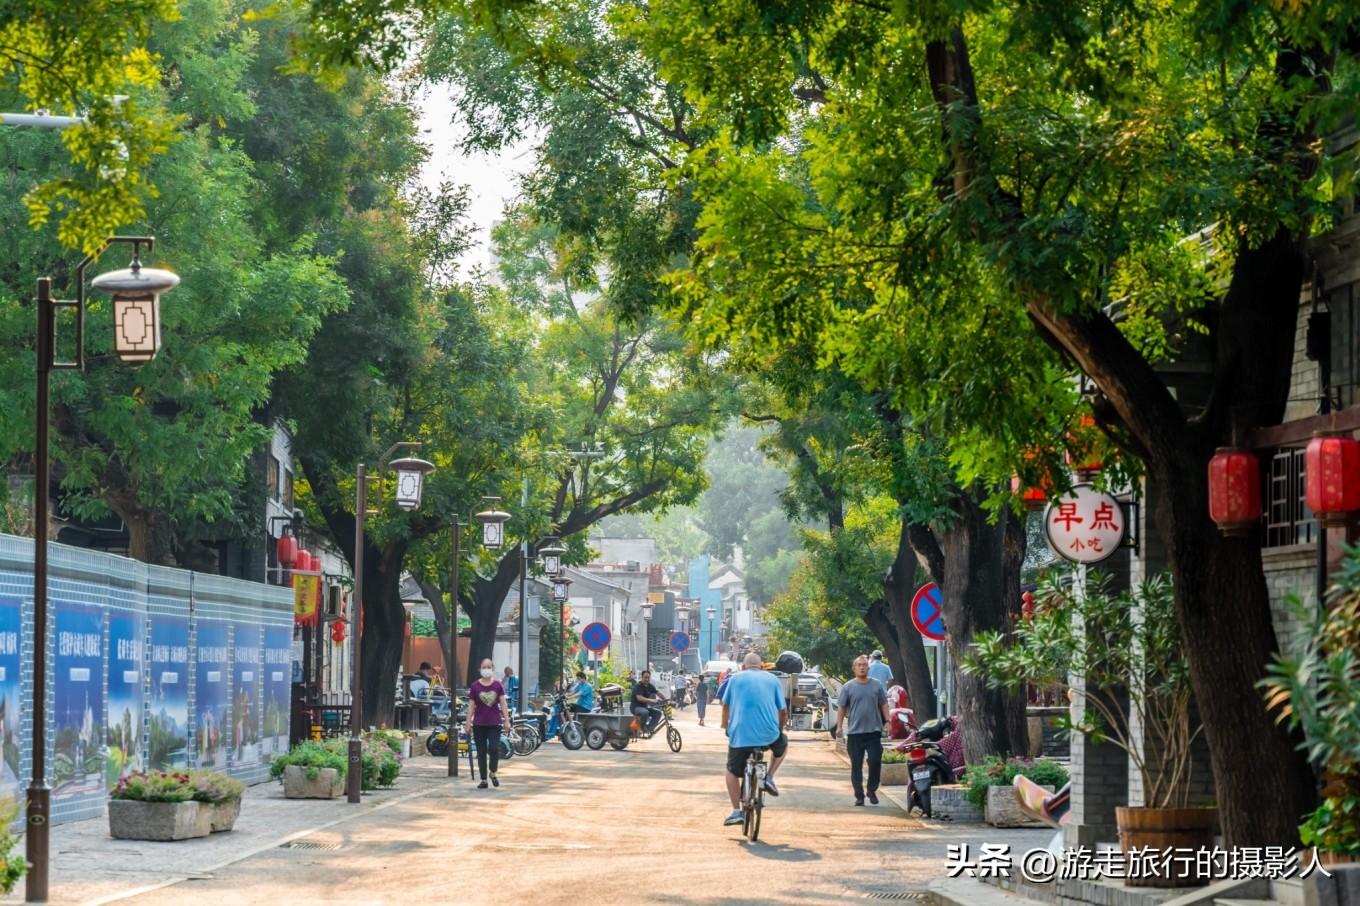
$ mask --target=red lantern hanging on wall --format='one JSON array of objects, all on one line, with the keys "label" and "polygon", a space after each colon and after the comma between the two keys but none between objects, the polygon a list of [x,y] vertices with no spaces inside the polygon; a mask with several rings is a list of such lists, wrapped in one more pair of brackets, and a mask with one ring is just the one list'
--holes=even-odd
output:
[{"label": "red lantern hanging on wall", "polygon": [[296,538],[290,534],[285,534],[277,540],[276,551],[277,560],[284,569],[290,569],[296,561],[299,548]]},{"label": "red lantern hanging on wall", "polygon": [[1315,435],[1305,449],[1306,504],[1323,526],[1336,526],[1344,524],[1347,514],[1360,509],[1360,442],[1347,435]]},{"label": "red lantern hanging on wall", "polygon": [[1209,502],[1209,514],[1225,537],[1241,537],[1250,533],[1260,520],[1262,510],[1259,462],[1254,454],[1246,450],[1231,448],[1219,448],[1211,459],[1208,468]]},{"label": "red lantern hanging on wall", "polygon": [[343,644],[346,638],[347,619],[342,615],[337,617],[332,621],[331,628],[331,638],[334,644],[338,646]]}]

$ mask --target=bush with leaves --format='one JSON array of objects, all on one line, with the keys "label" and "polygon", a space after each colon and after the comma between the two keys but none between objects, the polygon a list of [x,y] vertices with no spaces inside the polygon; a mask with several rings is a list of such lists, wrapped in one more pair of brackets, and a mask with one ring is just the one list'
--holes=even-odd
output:
[{"label": "bush with leaves", "polygon": [[190,783],[194,791],[193,798],[197,801],[211,803],[221,803],[240,799],[245,789],[244,784],[229,775],[216,771],[202,769],[189,772]]},{"label": "bush with leaves", "polygon": [[27,862],[23,856],[12,852],[18,840],[11,828],[19,810],[18,799],[0,799],[0,894],[8,894],[27,871]]},{"label": "bush with leaves", "polygon": [[[1037,592],[1034,616],[1016,624],[1012,640],[995,631],[975,636],[973,652],[963,660],[962,670],[982,675],[993,686],[1055,685],[1073,694],[1075,709],[1059,719],[1059,727],[1086,735],[1096,742],[1109,741],[1127,754],[1141,776],[1146,806],[1157,808],[1182,807],[1188,805],[1192,762],[1190,748],[1203,727],[1191,725],[1192,694],[1185,653],[1175,614],[1171,582],[1165,575],[1152,576],[1135,588],[1117,594],[1111,592],[1108,577],[1092,573],[1083,594],[1058,572],[1045,577]],[[1072,676],[1084,677],[1084,690],[1078,692],[1070,687]],[[1142,727],[1142,740],[1133,730]],[[1121,693],[1128,691],[1127,706]]]},{"label": "bush with leaves", "polygon": [[332,768],[336,770],[339,778],[344,779],[347,774],[348,759],[343,748],[344,740],[338,740],[342,747],[338,749],[330,743],[304,742],[294,746],[285,754],[276,756],[270,760],[270,773],[272,778],[281,780],[287,766],[298,766],[304,770],[308,780],[316,780],[324,768]]},{"label": "bush with leaves", "polygon": [[1322,802],[1307,818],[1299,830],[1303,844],[1325,851],[1360,857],[1360,548],[1350,548],[1325,609],[1301,603],[1296,597],[1290,602],[1302,624],[1307,627],[1305,648],[1297,655],[1277,655],[1262,683],[1269,707],[1278,714],[1278,719],[1303,730],[1307,754],[1323,773]]},{"label": "bush with leaves", "polygon": [[1065,767],[1050,759],[1042,758],[1033,760],[1017,758],[1002,759],[998,756],[989,756],[983,763],[969,767],[962,780],[967,787],[964,797],[978,809],[985,808],[988,788],[995,786],[1010,786],[1016,776],[1024,776],[1040,786],[1050,786],[1056,790],[1068,783],[1069,775]]},{"label": "bush with leaves", "polygon": [[122,778],[109,794],[112,799],[151,802],[186,802],[196,799],[196,788],[189,772],[181,771],[136,771]]}]

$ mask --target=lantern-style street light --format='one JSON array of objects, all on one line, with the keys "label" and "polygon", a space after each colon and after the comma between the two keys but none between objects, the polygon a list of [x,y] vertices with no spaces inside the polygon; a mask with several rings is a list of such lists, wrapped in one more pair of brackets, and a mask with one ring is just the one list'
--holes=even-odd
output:
[{"label": "lantern-style street light", "polygon": [[[46,776],[48,566],[50,467],[49,457],[50,377],[53,370],[84,370],[85,271],[98,256],[87,256],[76,268],[75,301],[53,299],[50,277],[37,280],[36,381],[34,604],[31,780],[26,797],[26,855],[29,866],[25,884],[27,902],[48,901],[49,865],[50,790]],[[133,328],[137,315],[130,310],[133,303],[150,302],[151,309],[139,309],[145,314],[158,312],[159,295],[178,285],[178,277],[167,271],[140,268],[140,247],[154,248],[153,237],[110,237],[100,253],[116,242],[134,245],[133,268],[96,278],[95,288],[115,293],[115,346],[121,359],[135,363],[151,360],[159,347],[159,314],[139,336]],[[55,355],[55,317],[58,309],[75,309],[74,360],[58,361]],[[131,344],[118,339],[120,332],[140,342]],[[122,323],[118,322],[119,312],[124,311]]]},{"label": "lantern-style street light", "polygon": [[419,507],[422,495],[424,477],[434,469],[433,464],[422,459],[407,457],[390,462],[389,466],[396,474],[396,488],[394,496],[396,505],[403,510],[410,511]]},{"label": "lantern-style street light", "polygon": [[138,364],[152,360],[159,350],[161,334],[160,295],[178,285],[179,277],[170,271],[141,267],[140,250],[142,242],[150,245],[150,239],[133,238],[134,252],[129,268],[101,274],[91,282],[95,290],[111,294],[114,323],[114,351],[123,362]]},{"label": "lantern-style street light", "polygon": [[496,506],[500,501],[500,497],[483,497],[484,504],[488,505],[492,508],[475,514],[474,518],[482,525],[483,533],[483,546],[491,550],[498,550],[504,543],[504,523],[510,519],[510,514],[499,510]]},{"label": "lantern-style street light", "polygon": [[559,606],[559,619],[558,623],[559,635],[559,680],[564,682],[565,666],[565,639],[566,635],[565,616],[565,605],[568,599],[570,586],[573,581],[564,575],[558,575],[553,578],[552,589],[552,598]]},{"label": "lantern-style street light", "polygon": [[551,577],[557,577],[562,571],[561,558],[567,552],[557,537],[549,536],[540,546],[538,552],[542,559],[544,573]]},{"label": "lantern-style street light", "polygon": [[[356,469],[353,617],[353,667],[351,697],[351,735],[348,746],[348,767],[346,781],[348,803],[361,802],[362,760],[362,665],[361,650],[363,631],[363,601],[365,526],[368,509],[368,476],[366,464],[360,462]],[[434,468],[424,461],[406,458],[391,461],[387,467],[398,471],[398,505],[405,510],[413,510],[420,505],[424,476]],[[421,442],[396,442],[379,458],[385,461],[399,449],[419,449]],[[413,473],[416,479],[406,488],[404,500],[400,479],[402,475]]]}]

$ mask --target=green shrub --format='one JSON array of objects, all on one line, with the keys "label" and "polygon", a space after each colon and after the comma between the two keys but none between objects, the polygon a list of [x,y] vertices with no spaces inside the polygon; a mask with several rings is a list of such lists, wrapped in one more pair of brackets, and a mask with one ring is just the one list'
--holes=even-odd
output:
[{"label": "green shrub", "polygon": [[208,770],[196,770],[190,772],[190,782],[194,789],[194,799],[201,802],[218,803],[240,799],[245,789],[244,784],[224,773]]},{"label": "green shrub", "polygon": [[891,749],[883,754],[882,759],[882,764],[893,764],[904,763],[907,759],[905,753]]},{"label": "green shrub", "polygon": [[196,790],[189,773],[176,771],[160,771],[144,772],[138,771],[130,774],[120,780],[110,793],[111,799],[150,802],[185,802],[195,799]]},{"label": "green shrub", "polygon": [[[338,752],[332,744],[328,743],[304,742],[294,746],[286,754],[274,756],[270,762],[270,773],[272,778],[281,779],[287,766],[294,765],[304,769],[309,780],[315,780],[323,768],[334,768],[342,779],[346,777],[348,761],[347,756],[343,747]],[[345,740],[338,740],[343,746]]]},{"label": "green shrub", "polygon": [[1012,758],[1004,760],[997,756],[989,756],[979,765],[970,766],[964,774],[963,782],[967,787],[965,798],[978,809],[985,808],[988,788],[994,786],[1009,786],[1017,775],[1024,776],[1039,785],[1060,788],[1068,782],[1069,776],[1065,768],[1053,760],[1042,758],[1033,760],[1029,759]]},{"label": "green shrub", "polygon": [[0,895],[9,893],[26,872],[27,862],[22,855],[12,853],[18,838],[11,832],[11,825],[18,813],[19,805],[16,799],[0,800]]}]

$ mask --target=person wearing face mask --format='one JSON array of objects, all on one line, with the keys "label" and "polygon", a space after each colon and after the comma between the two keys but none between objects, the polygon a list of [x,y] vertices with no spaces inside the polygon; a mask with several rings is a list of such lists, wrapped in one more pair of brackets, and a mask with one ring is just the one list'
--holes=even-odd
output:
[{"label": "person wearing face mask", "polygon": [[491,658],[486,658],[481,661],[480,677],[469,686],[469,706],[466,730],[472,736],[477,755],[480,780],[477,788],[486,789],[488,785],[488,758],[489,762],[489,779],[492,786],[499,787],[497,772],[499,758],[500,736],[502,728],[508,733],[511,727],[505,687],[495,678],[495,670]]}]

